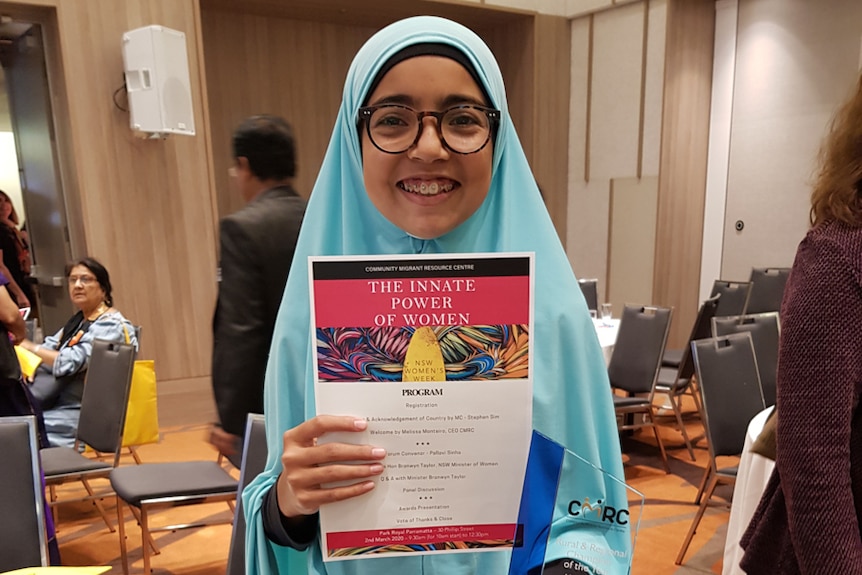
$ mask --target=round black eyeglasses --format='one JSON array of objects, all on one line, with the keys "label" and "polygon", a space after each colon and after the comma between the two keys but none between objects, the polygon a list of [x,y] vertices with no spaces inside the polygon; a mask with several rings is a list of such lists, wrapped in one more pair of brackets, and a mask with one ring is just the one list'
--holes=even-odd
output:
[{"label": "round black eyeglasses", "polygon": [[452,152],[465,155],[475,153],[484,148],[490,139],[494,127],[500,120],[501,115],[499,110],[476,105],[459,105],[440,112],[434,111],[420,111],[398,104],[382,104],[382,105],[362,107],[358,112],[358,119],[365,123],[367,133],[374,146],[385,153],[396,154],[405,152],[419,141],[423,128],[423,118],[432,117],[436,119],[437,134],[444,146]]}]

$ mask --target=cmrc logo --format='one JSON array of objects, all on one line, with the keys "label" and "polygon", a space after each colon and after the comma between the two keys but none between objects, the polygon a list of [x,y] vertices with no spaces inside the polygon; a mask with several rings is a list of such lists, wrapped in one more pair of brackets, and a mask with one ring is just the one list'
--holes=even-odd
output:
[{"label": "cmrc logo", "polygon": [[576,500],[570,501],[568,508],[568,514],[572,517],[582,517],[586,519],[590,513],[595,513],[595,520],[620,525],[626,525],[629,521],[629,512],[627,508],[617,509],[612,506],[604,504],[602,499],[597,499],[595,503],[591,503],[589,497],[585,497],[583,502]]}]

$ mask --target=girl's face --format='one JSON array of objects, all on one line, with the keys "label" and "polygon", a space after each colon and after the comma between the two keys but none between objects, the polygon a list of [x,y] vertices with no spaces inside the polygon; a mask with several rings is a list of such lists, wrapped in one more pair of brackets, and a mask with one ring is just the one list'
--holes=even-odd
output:
[{"label": "girl's face", "polygon": [[[421,133],[417,142],[404,153],[389,154],[377,149],[369,139],[365,126],[360,126],[365,187],[370,200],[389,221],[412,236],[424,239],[432,239],[446,234],[467,220],[482,204],[490,188],[493,151],[493,141],[474,154],[463,155],[451,151],[444,146],[439,137],[435,117],[427,116],[422,119]],[[466,69],[452,59],[439,56],[418,56],[406,60],[393,67],[382,79],[368,100],[369,107],[385,103],[396,103],[420,111],[443,111],[457,105],[473,105],[488,106],[479,87]]]},{"label": "girl's face", "polygon": [[8,219],[11,215],[12,209],[13,207],[11,201],[8,197],[3,194],[0,194],[0,219]]}]

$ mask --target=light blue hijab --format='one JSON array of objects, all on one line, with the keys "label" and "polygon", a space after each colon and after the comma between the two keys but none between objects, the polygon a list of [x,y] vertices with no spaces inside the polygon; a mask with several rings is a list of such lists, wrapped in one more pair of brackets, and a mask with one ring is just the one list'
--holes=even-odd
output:
[{"label": "light blue hijab", "polygon": [[[270,543],[263,532],[261,503],[281,472],[282,433],[315,415],[314,383],[307,258],[313,255],[342,255],[489,252],[535,252],[534,390],[533,419],[535,428],[617,477],[623,477],[619,441],[605,364],[584,299],[537,187],[508,110],[503,79],[492,52],[476,34],[453,21],[425,16],[401,20],[376,33],[358,52],[347,74],[342,100],[330,143],[311,195],[277,321],[266,375],[265,408],[269,454],[266,470],[244,490],[243,499],[247,522],[247,571],[249,575],[301,575],[305,573],[347,575],[502,575],[508,571],[508,552],[461,553],[436,556],[390,557],[323,563],[318,543],[302,554]],[[466,222],[442,237],[426,241],[412,237],[386,220],[370,202],[364,188],[357,113],[378,70],[394,53],[416,43],[444,43],[461,50],[472,63],[502,118],[494,145],[492,182],[484,203]],[[601,478],[586,481],[585,488],[603,488]],[[475,494],[493,502],[493,493]]]}]

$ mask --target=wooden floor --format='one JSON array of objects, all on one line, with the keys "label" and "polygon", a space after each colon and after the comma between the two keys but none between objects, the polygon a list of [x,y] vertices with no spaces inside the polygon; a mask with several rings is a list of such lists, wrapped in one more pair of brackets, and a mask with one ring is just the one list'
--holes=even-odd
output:
[{"label": "wooden floor", "polygon": [[[679,433],[667,418],[660,431],[668,450],[672,474],[666,474],[662,468],[651,431],[641,431],[623,439],[627,483],[645,495],[646,503],[635,548],[632,574],[637,575],[685,575],[720,572],[732,487],[719,487],[687,554],[684,567],[674,566],[674,560],[696,510],[693,500],[708,457],[702,427],[698,418],[692,417],[685,424],[691,437],[699,438],[695,451],[697,461],[690,460]],[[155,575],[224,575],[232,527],[227,524],[153,535],[162,553],[151,558]],[[58,535],[64,565],[111,565],[111,574],[122,573],[117,531],[110,533],[91,503],[72,503],[61,507]],[[215,453],[206,441],[206,425],[164,427],[161,443],[142,447],[139,451],[144,462],[205,459],[215,459]],[[152,523],[167,524],[204,518],[228,521],[231,516],[226,504],[210,504],[179,508],[153,517]],[[140,530],[128,512],[125,524],[133,573],[142,573]],[[116,522],[116,509],[112,495],[104,500],[112,522]],[[77,488],[63,487],[70,494]],[[134,464],[130,457],[123,465]]]}]

